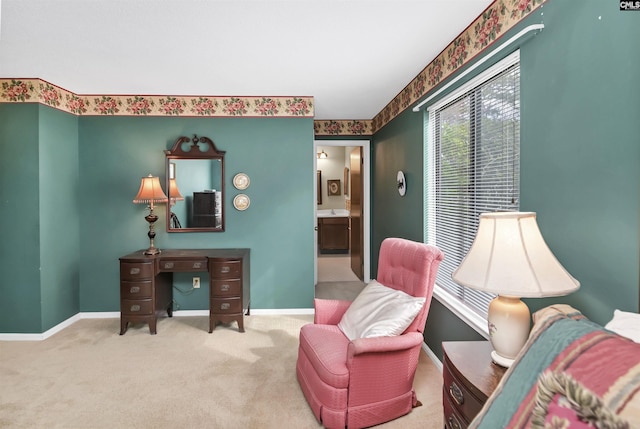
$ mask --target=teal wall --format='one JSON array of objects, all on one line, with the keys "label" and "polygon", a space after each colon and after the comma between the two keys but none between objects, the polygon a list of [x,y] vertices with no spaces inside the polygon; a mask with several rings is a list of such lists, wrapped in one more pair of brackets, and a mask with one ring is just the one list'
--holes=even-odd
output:
[{"label": "teal wall", "polygon": [[[226,150],[225,233],[166,233],[164,206],[159,206],[156,245],[161,248],[251,247],[252,308],[310,308],[313,301],[313,155],[313,121],[309,118],[210,118],[76,117],[36,104],[0,104],[0,262],[0,332],[42,332],[79,311],[118,311],[118,256],[148,246],[145,206],[132,204],[142,176],[151,173],[164,179],[164,153],[178,136],[196,133],[212,138],[220,150]],[[529,24],[544,22],[545,30],[521,47],[522,130],[521,209],[536,211],[543,236],[563,264],[583,285],[573,296],[549,300],[527,300],[533,311],[551,302],[569,302],[600,324],[610,319],[614,308],[638,312],[639,290],[639,253],[640,113],[640,58],[633,49],[633,40],[640,40],[637,13],[619,11],[617,3],[588,0],[577,2],[550,0],[511,33]],[[372,141],[372,273],[376,273],[378,246],[387,235],[421,240],[423,232],[423,115],[408,110],[377,132]],[[424,335],[428,346],[441,355],[440,341],[479,338],[477,334],[439,303],[433,303]],[[242,213],[233,209],[231,179],[237,171],[249,174],[251,207]],[[202,274],[203,288],[190,294],[174,293],[178,309],[207,309],[207,278]],[[404,170],[407,180],[407,196],[400,198],[395,188],[396,171]],[[191,275],[176,275],[174,285],[185,290],[191,286]]]},{"label": "teal wall", "polygon": [[0,332],[41,332],[40,254],[39,181],[39,135],[38,130],[39,106],[35,104],[0,104],[0,273],[0,289],[2,297],[0,301]]},{"label": "teal wall", "polygon": [[[543,22],[546,29],[521,46],[521,211],[537,211],[539,226],[549,246],[567,270],[581,282],[581,290],[567,297],[527,301],[532,311],[555,302],[569,303],[598,323],[607,323],[616,308],[637,312],[639,308],[639,266],[640,104],[640,57],[633,48],[631,40],[640,40],[640,27],[637,14],[619,11],[617,3],[588,0],[577,2],[550,0],[502,39],[506,39],[526,25]],[[373,228],[376,246],[386,236],[422,237],[422,189],[413,193],[411,177],[423,175],[423,165],[417,166],[410,160],[422,154],[423,114],[409,112],[404,113],[376,133],[373,140],[375,154]],[[439,303],[434,303],[427,321],[425,339],[429,347],[441,356],[440,342],[451,340],[478,339],[479,335]],[[397,168],[409,171],[406,201],[398,202],[381,186],[394,180]]]},{"label": "teal wall", "polygon": [[[245,247],[251,249],[251,306],[255,309],[311,308],[314,292],[313,234],[315,226],[313,188],[313,120],[309,118],[216,118],[77,117],[39,104],[0,104],[0,205],[3,221],[0,225],[0,268],[3,298],[0,302],[0,333],[41,333],[79,312],[119,312],[119,256],[148,247],[146,206],[132,204],[142,177],[150,173],[161,177],[163,184],[165,173],[165,151],[179,136],[196,134],[211,137],[219,150],[225,150],[225,233],[166,233],[166,205],[157,206],[156,245],[160,248],[224,248]],[[208,308],[208,281],[206,273],[198,273],[202,281],[202,288],[190,293],[175,292],[176,310],[202,310]],[[251,186],[244,192],[252,199],[249,209],[242,212],[233,209],[232,198],[239,193],[230,183],[237,172],[246,172],[251,179]],[[189,290],[192,274],[176,274],[174,284],[178,289]]]},{"label": "teal wall", "polygon": [[[131,203],[139,188],[141,177],[150,173],[161,177],[162,184],[165,176],[165,149],[169,149],[179,136],[197,134],[211,138],[219,150],[225,151],[225,233],[166,233],[166,205],[159,205],[155,211],[161,217],[156,224],[156,246],[160,248],[224,248],[245,247],[251,249],[251,306],[257,309],[311,308],[314,291],[313,238],[314,229],[313,168],[313,119],[269,118],[171,118],[149,117],[80,117],[79,122],[80,202],[80,307],[82,311],[119,311],[119,272],[118,257],[135,250],[149,247],[146,205]],[[174,275],[174,285],[181,290],[190,290],[192,275],[200,275],[202,288],[187,295],[174,290],[177,310],[208,310],[208,284],[206,273]],[[241,192],[232,187],[232,177],[239,172],[245,172],[251,179],[250,187],[244,191],[251,199],[250,207],[241,213],[232,207],[232,198]]]},{"label": "teal wall", "polygon": [[79,223],[77,205],[78,158],[77,117],[41,105],[31,104],[0,104],[0,224],[0,267],[2,300],[0,300],[0,332],[22,333],[44,331],[79,312],[79,278],[78,274],[79,254]]},{"label": "teal wall", "polygon": [[79,262],[80,250],[79,245],[78,178],[78,117],[40,104],[39,109],[39,187],[40,205],[39,210],[40,232],[40,272],[42,331],[63,321],[79,312]]},{"label": "teal wall", "polygon": [[[375,135],[373,147],[372,169],[374,173],[372,183],[373,194],[372,199],[372,236],[371,240],[372,254],[372,273],[377,273],[377,261],[381,242],[387,237],[395,236],[422,242],[423,232],[422,224],[423,200],[423,151],[422,147],[423,135],[423,125],[422,116],[409,110],[402,113],[389,125]],[[404,172],[406,183],[406,192],[404,197],[400,196],[397,187],[397,173],[400,169]]]}]

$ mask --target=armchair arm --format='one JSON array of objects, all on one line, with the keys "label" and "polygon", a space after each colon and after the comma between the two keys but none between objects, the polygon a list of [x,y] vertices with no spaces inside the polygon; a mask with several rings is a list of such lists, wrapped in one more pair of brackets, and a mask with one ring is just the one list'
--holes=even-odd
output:
[{"label": "armchair arm", "polygon": [[[349,391],[349,404],[355,407],[373,402],[383,402],[407,393],[411,391],[416,370],[419,359],[421,345],[424,339],[420,332],[410,332],[399,336],[357,339],[349,343],[347,355],[347,366],[350,378]],[[372,389],[372,386],[380,386],[380,389]]]},{"label": "armchair arm", "polygon": [[337,325],[341,320],[343,315],[351,304],[351,301],[339,300],[314,299],[314,307],[315,311],[314,316],[314,323],[318,324]]},{"label": "armchair arm", "polygon": [[398,336],[367,338],[363,338],[354,340],[349,344],[348,351],[348,361],[358,355],[366,353],[374,353],[397,352],[410,349],[420,345],[424,340],[422,334],[417,332],[409,332]]}]

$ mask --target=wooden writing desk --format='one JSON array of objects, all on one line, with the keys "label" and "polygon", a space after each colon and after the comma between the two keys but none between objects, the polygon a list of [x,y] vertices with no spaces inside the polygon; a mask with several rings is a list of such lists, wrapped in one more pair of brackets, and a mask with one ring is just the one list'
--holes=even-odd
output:
[{"label": "wooden writing desk", "polygon": [[250,313],[249,249],[167,249],[156,255],[145,255],[142,250],[120,257],[120,282],[121,336],[127,331],[128,323],[140,322],[149,323],[150,334],[156,334],[157,317],[165,312],[171,318],[173,297],[172,282],[174,272],[209,272],[210,300],[209,334],[213,331],[217,322],[227,323],[237,320],[239,332],[244,332],[243,315]]}]

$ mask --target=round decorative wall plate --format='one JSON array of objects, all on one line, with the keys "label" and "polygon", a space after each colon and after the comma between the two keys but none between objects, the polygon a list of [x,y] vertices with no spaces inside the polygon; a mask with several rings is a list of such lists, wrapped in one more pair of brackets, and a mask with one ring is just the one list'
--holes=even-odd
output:
[{"label": "round decorative wall plate", "polygon": [[236,189],[241,190],[247,189],[250,183],[250,180],[246,173],[239,173],[234,176],[233,180],[233,184]]},{"label": "round decorative wall plate", "polygon": [[239,194],[234,197],[233,202],[234,207],[238,210],[242,211],[247,209],[250,205],[250,201],[249,197],[245,194]]},{"label": "round decorative wall plate", "polygon": [[400,196],[404,196],[406,192],[406,180],[403,172],[402,171],[398,171],[397,176],[397,185],[398,191]]}]

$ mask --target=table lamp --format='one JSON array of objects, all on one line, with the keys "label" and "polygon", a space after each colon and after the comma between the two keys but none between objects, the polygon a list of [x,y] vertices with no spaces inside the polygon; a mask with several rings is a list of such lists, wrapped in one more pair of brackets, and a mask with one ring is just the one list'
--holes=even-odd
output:
[{"label": "table lamp", "polygon": [[488,324],[490,340],[493,347],[492,360],[499,365],[509,367],[527,340],[530,328],[530,311],[520,298],[563,296],[575,291],[581,285],[561,265],[548,247],[539,230],[534,212],[496,212],[481,214],[477,233],[469,251],[459,266],[452,274],[452,279],[463,286],[498,295],[490,303],[488,313]]},{"label": "table lamp", "polygon": [[149,230],[148,235],[150,242],[150,247],[144,251],[144,255],[155,255],[160,253],[160,250],[155,247],[154,242],[155,235],[154,224],[157,220],[158,216],[154,214],[154,203],[166,203],[168,199],[161,187],[159,179],[160,178],[150,175],[142,178],[140,188],[133,202],[137,204],[142,203],[148,203],[149,213],[145,218],[149,224]]},{"label": "table lamp", "polygon": [[[177,183],[175,178],[171,178],[169,182],[169,197],[170,207],[173,207],[177,201],[182,201],[185,199],[181,194],[178,188]],[[170,215],[170,220],[172,228],[181,228],[180,222],[176,214],[171,210]]]}]

